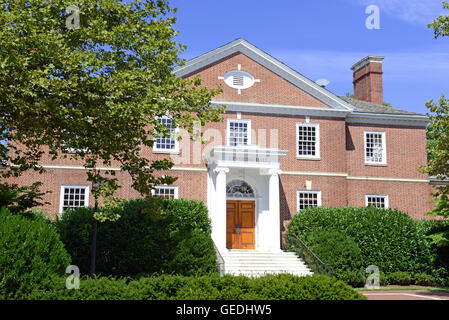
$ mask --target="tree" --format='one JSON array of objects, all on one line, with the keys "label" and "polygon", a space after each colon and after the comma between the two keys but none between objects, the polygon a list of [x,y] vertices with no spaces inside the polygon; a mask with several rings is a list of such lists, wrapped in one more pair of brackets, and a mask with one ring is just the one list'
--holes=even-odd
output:
[{"label": "tree", "polygon": [[[427,130],[427,134],[428,138],[431,142],[428,147],[429,159],[427,167],[421,169],[426,173],[446,181],[449,177],[449,100],[442,94],[438,102],[435,103],[433,100],[429,100],[426,105],[430,112],[426,114],[430,118],[430,123]],[[449,15],[443,15],[437,18],[427,27],[433,28],[434,32],[435,38],[446,36],[449,36]],[[444,195],[449,195],[449,184],[442,184],[437,187],[437,196]],[[449,4],[447,1],[443,1],[443,8],[449,9]]]},{"label": "tree", "polygon": [[36,182],[29,186],[25,186],[11,185],[0,183],[0,208],[5,207],[11,212],[15,214],[24,213],[30,209],[34,207],[49,203],[43,201],[43,196],[48,192],[42,192],[39,190],[42,184],[41,182]]},{"label": "tree", "polygon": [[436,138],[436,131],[437,129],[433,127],[433,126],[429,124],[426,128],[426,136],[427,144],[426,148],[427,152],[427,159],[429,163],[432,158],[433,160],[434,154],[433,156],[432,150],[434,150],[436,146],[437,141]]},{"label": "tree", "polygon": [[[120,217],[107,207],[115,200],[113,195],[118,186],[114,170],[98,171],[96,166],[106,167],[117,164],[132,177],[132,187],[143,195],[149,196],[154,184],[171,184],[176,180],[170,176],[156,176],[154,171],[170,169],[174,164],[169,159],[153,161],[142,155],[144,150],[153,146],[155,137],[168,135],[170,130],[156,118],[169,115],[173,126],[186,129],[191,133],[196,124],[220,120],[224,108],[214,108],[210,103],[211,98],[220,92],[219,88],[211,90],[202,86],[200,78],[180,79],[173,74],[174,67],[183,63],[178,55],[186,48],[173,40],[177,34],[173,27],[176,9],[171,8],[166,0],[134,0],[126,2],[119,0],[78,0],[75,7],[72,0],[0,0],[0,141],[8,141],[8,145],[0,144],[0,165],[7,168],[1,172],[4,177],[17,176],[29,169],[44,171],[39,164],[44,155],[50,155],[52,160],[68,157],[80,160],[88,170],[88,180],[96,184],[101,180],[102,184],[94,189],[95,199],[103,195],[103,208],[95,214],[94,235],[98,220],[114,220]],[[95,254],[96,240],[94,236],[92,242],[92,276],[95,269]]]},{"label": "tree", "polygon": [[[149,195],[154,184],[173,183],[174,178],[169,176],[156,177],[155,171],[170,169],[173,164],[170,160],[152,161],[142,156],[142,151],[153,146],[155,136],[168,136],[168,129],[157,121],[157,117],[169,114],[173,120],[173,125],[191,131],[196,121],[202,124],[220,120],[224,108],[214,108],[210,103],[211,98],[220,92],[219,88],[211,90],[202,86],[200,78],[180,79],[173,74],[173,68],[183,63],[178,55],[186,48],[173,40],[178,32],[173,29],[175,11],[165,0],[136,0],[125,2],[118,0],[79,0],[76,7],[71,0],[0,0],[0,141],[8,141],[8,145],[0,144],[1,164],[8,168],[2,171],[2,176],[17,176],[26,170],[32,169],[43,172],[38,163],[46,153],[53,159],[69,157],[81,160],[86,168],[91,169],[88,179],[93,182],[99,174],[94,169],[99,165],[106,167],[116,163],[132,177],[132,187],[144,195]],[[108,181],[114,180],[114,171],[105,171],[102,176]],[[63,151],[70,148],[74,153],[69,155]]]},{"label": "tree", "polygon": [[[434,216],[440,216],[445,218],[449,218],[449,198],[448,200],[449,191],[449,101],[443,94],[437,102],[430,100],[426,103],[426,107],[431,111],[427,115],[431,121],[426,132],[431,143],[428,142],[428,166],[421,168],[421,171],[442,180],[442,184],[436,186],[435,201],[435,208],[427,214]],[[434,20],[428,27],[433,28],[434,32],[435,38],[449,36],[449,15],[442,15]],[[449,245],[449,224],[446,223],[446,227],[439,230],[431,235],[434,244],[440,247]],[[449,9],[449,3],[443,0],[443,8]]]},{"label": "tree", "polygon": [[[427,129],[428,145],[427,149],[428,153],[428,165],[420,170],[446,182],[449,176],[449,101],[443,94],[436,104],[433,100],[427,101],[426,106],[430,112],[426,115],[431,119]],[[449,194],[449,183],[444,183],[436,186],[437,192],[435,193],[436,199],[436,208],[432,211],[432,215],[441,215],[445,217],[449,217],[449,210],[444,210],[447,198]]]}]

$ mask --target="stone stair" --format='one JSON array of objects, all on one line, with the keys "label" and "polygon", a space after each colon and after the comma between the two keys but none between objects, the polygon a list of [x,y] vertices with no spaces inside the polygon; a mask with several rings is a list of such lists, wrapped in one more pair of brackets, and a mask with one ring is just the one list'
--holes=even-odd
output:
[{"label": "stone stair", "polygon": [[280,250],[273,252],[265,252],[254,250],[223,250],[221,254],[225,263],[224,273],[227,274],[238,275],[242,275],[250,277],[258,277],[267,274],[275,274],[286,273],[301,276],[312,275],[313,273],[300,258],[298,258],[294,252],[285,252]]}]

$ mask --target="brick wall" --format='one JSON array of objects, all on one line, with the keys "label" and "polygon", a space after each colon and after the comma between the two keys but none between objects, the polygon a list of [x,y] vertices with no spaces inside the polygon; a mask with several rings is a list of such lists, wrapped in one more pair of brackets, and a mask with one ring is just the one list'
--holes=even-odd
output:
[{"label": "brick wall", "polygon": [[261,81],[255,83],[252,87],[243,90],[238,95],[238,91],[225,85],[223,87],[223,93],[214,97],[214,100],[225,101],[250,102],[268,104],[294,105],[301,106],[327,107],[324,103],[306,93],[289,82],[281,78],[271,71],[257,63],[242,53],[236,53],[201,69],[185,77],[200,76],[203,81],[203,84],[211,88],[216,88],[224,82],[217,77],[222,77],[229,71],[237,70],[239,63],[241,66],[241,70],[249,73]]},{"label": "brick wall", "polygon": [[[418,171],[419,166],[426,164],[426,141],[424,128],[398,126],[349,124],[342,118],[322,117],[310,116],[310,122],[320,124],[320,148],[321,158],[317,160],[302,160],[296,158],[296,122],[306,122],[306,116],[293,116],[274,114],[242,113],[240,118],[251,120],[254,136],[251,143],[287,150],[287,155],[281,159],[281,168],[286,174],[281,175],[280,184],[281,219],[285,224],[296,212],[296,190],[305,189],[305,181],[312,181],[312,190],[322,190],[322,206],[344,206],[348,205],[365,206],[365,194],[388,194],[390,207],[406,211],[413,217],[420,218],[433,206],[430,204],[432,187],[424,182],[401,182],[394,179],[416,179],[425,180],[426,176]],[[326,106],[321,102],[244,55],[237,53],[200,70],[191,76],[199,75],[203,80],[203,84],[209,87],[215,87],[223,82],[219,77],[241,65],[241,70],[248,72],[261,81],[238,94],[237,90],[224,86],[223,91],[215,100],[297,105],[321,108]],[[207,124],[203,129],[209,139],[205,145],[196,145],[188,139],[184,141],[191,153],[182,161],[174,164],[179,169],[165,173],[178,177],[179,197],[207,201],[207,174],[202,153],[213,145],[226,144],[226,134],[227,118],[237,118],[236,111],[223,114],[224,122]],[[44,175],[28,172],[11,182],[28,185],[36,181],[44,182],[43,190],[52,190],[52,194],[47,196],[45,200],[53,204],[43,208],[53,216],[57,215],[59,211],[60,188],[61,184],[86,184],[86,174],[84,170],[64,169],[48,169]],[[367,166],[364,160],[364,130],[386,131],[387,166]],[[119,172],[117,176],[122,186],[117,195],[124,198],[134,198],[139,196],[131,187],[130,177],[125,173]],[[78,166],[82,165],[79,161],[68,159],[60,159],[53,161],[48,157],[44,157],[42,163],[47,165]],[[141,154],[150,159],[171,158],[166,154],[155,154],[149,149],[144,149]],[[351,179],[351,177],[380,177],[387,181],[372,181]],[[278,137],[276,145],[270,145],[270,130],[274,130]],[[184,148],[180,154],[171,157],[174,161],[185,155]]]}]

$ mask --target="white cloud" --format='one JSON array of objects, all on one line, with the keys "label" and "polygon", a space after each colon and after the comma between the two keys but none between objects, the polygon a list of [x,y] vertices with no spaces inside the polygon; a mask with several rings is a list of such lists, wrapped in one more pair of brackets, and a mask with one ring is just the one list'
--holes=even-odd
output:
[{"label": "white cloud", "polygon": [[395,16],[400,19],[413,24],[430,24],[436,17],[444,14],[448,15],[448,10],[443,10],[442,5],[442,0],[344,0],[347,2],[356,3],[364,6],[373,5],[377,5],[380,9],[380,14],[385,13],[392,16]]}]

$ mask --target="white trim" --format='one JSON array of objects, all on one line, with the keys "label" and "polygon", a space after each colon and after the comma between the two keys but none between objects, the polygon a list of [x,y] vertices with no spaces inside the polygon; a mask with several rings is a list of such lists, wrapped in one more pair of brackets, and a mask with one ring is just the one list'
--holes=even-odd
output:
[{"label": "white trim", "polygon": [[244,112],[251,113],[274,114],[308,116],[337,117],[345,118],[346,122],[352,124],[370,124],[389,125],[402,126],[425,127],[429,124],[429,120],[426,116],[420,115],[394,114],[385,114],[367,113],[353,112],[346,110],[327,108],[329,107],[317,107],[290,105],[267,104],[243,102],[223,101],[212,100],[210,104],[217,106],[226,106],[226,111],[233,112]]},{"label": "white trim", "polygon": [[[311,123],[297,122],[296,125],[296,159],[305,160],[309,159],[314,160],[320,160],[320,127],[318,123]],[[299,127],[315,127],[315,135],[316,139],[315,148],[315,155],[313,156],[309,155],[303,156],[305,155],[299,155],[299,148],[298,144],[299,136]]]},{"label": "white trim", "polygon": [[[179,133],[179,128],[177,127],[174,129],[175,137],[168,137],[175,142],[174,149],[169,149],[157,148],[157,144],[156,139],[160,136],[156,136],[154,140],[154,144],[152,149],[153,153],[174,154],[179,154],[180,150],[179,149],[179,142],[177,138],[176,140],[176,134]],[[157,115],[156,119],[159,121],[160,118],[171,119],[173,119],[173,117],[169,115],[165,115],[167,116],[158,117]]]},{"label": "white trim", "polygon": [[[387,155],[386,151],[387,147],[386,142],[386,132],[384,131],[377,131],[365,130],[364,133],[364,160],[366,165],[387,165]],[[366,141],[367,134],[380,134],[382,138],[382,161],[380,162],[376,162],[367,160],[366,154],[367,144],[367,139]]]},{"label": "white trim", "polygon": [[322,194],[320,190],[297,190],[296,194],[297,196],[297,212],[298,212],[301,210],[299,209],[300,205],[299,198],[299,193],[316,194],[317,194],[317,206],[320,207],[322,206]]},{"label": "white trim", "polygon": [[[428,183],[432,181],[429,179],[404,178],[388,177],[378,177],[356,176],[350,176],[346,173],[325,172],[289,171],[282,171],[281,175],[288,175],[311,176],[343,177],[349,180],[356,180],[379,181],[390,181],[403,182],[424,183]],[[89,170],[81,166],[55,165],[40,165],[41,168],[48,169],[75,170]],[[189,171],[208,172],[207,168],[193,167],[173,167],[168,171]],[[94,169],[104,171],[108,170],[117,171],[121,171],[121,169],[112,167],[109,168],[105,167],[97,167]]]},{"label": "white trim", "polygon": [[178,167],[174,166],[168,171],[193,171],[206,172],[208,171],[207,168],[189,167]]},{"label": "white trim", "polygon": [[432,180],[426,179],[405,178],[387,177],[378,177],[356,176],[350,176],[345,173],[321,172],[317,172],[295,171],[284,171],[280,174],[285,175],[311,176],[341,177],[350,180],[357,180],[376,181],[380,181],[403,182],[424,183],[428,183]]},{"label": "white trim", "polygon": [[[253,86],[255,82],[254,80],[255,80],[254,76],[247,72],[239,69],[240,70],[234,70],[227,72],[224,76],[224,83],[231,88],[240,90],[247,89]],[[234,77],[237,76],[241,76],[243,81],[242,85],[235,85],[234,82]],[[250,80],[245,83],[245,77],[249,79]]]},{"label": "white trim", "polygon": [[239,102],[227,101],[220,101],[212,100],[211,104],[215,106],[225,106],[227,112],[239,112],[252,113],[273,114],[296,115],[304,116],[305,115],[312,116],[333,117],[337,117],[344,118],[351,112],[347,110],[335,109],[324,107],[297,106],[293,105],[264,104],[256,103]]},{"label": "white trim", "polygon": [[429,118],[423,115],[392,114],[361,113],[357,112],[352,112],[347,115],[346,121],[347,123],[362,124],[371,124],[390,125],[405,126],[426,127],[430,121]]},{"label": "white trim", "polygon": [[226,139],[226,146],[227,146],[231,147],[230,142],[230,123],[232,122],[243,123],[247,123],[247,144],[245,145],[251,145],[251,138],[252,134],[251,127],[251,120],[240,119],[232,118],[228,118],[227,120]]},{"label": "white trim", "polygon": [[381,64],[385,57],[383,56],[378,56],[370,55],[355,63],[351,68],[352,72],[356,72],[366,65],[370,63],[379,63]]},{"label": "white trim", "polygon": [[156,187],[155,185],[151,191],[151,193],[154,197],[155,193],[155,189],[167,189],[174,190],[174,199],[178,199],[178,191],[179,187],[177,186],[176,186],[158,185]]},{"label": "white trim", "polygon": [[[45,169],[52,169],[71,170],[90,170],[90,168],[86,168],[82,166],[60,165],[37,165]],[[207,168],[191,167],[179,167],[175,166],[168,170],[179,171],[196,171],[207,172]],[[116,167],[95,167],[95,170],[106,171],[120,171],[123,169]]]},{"label": "white trim", "polygon": [[345,179],[352,180],[357,180],[376,181],[386,181],[403,182],[407,182],[424,183],[428,183],[431,181],[427,179],[402,178],[386,177],[373,177],[353,176],[347,176],[347,178]]},{"label": "white trim", "polygon": [[39,165],[37,166],[46,169],[52,169],[71,170],[90,170],[92,169],[104,171],[121,171],[121,168],[113,167],[100,167],[90,168],[86,168],[82,166],[64,165],[58,165],[42,164],[44,165]]},{"label": "white trim", "polygon": [[387,195],[369,194],[366,194],[365,197],[365,205],[367,208],[368,204],[368,197],[371,197],[384,198],[385,208],[386,209],[390,208],[389,207],[389,196]]},{"label": "white trim", "polygon": [[317,172],[295,171],[282,171],[281,175],[290,175],[309,176],[318,176],[337,177],[341,177],[345,178],[349,176],[348,175],[347,173],[343,173],[323,172]]},{"label": "white trim", "polygon": [[[350,176],[346,173],[325,172],[289,171],[282,171],[281,175],[288,175],[311,176],[343,177],[349,180],[356,180],[379,181],[390,181],[403,182],[424,183],[428,183],[432,181],[430,179],[426,179],[386,177],[378,177],[356,176]],[[55,165],[41,165],[39,166],[45,169],[75,170],[89,170],[81,166]],[[173,167],[168,171],[189,171],[208,172],[207,168],[193,167]],[[94,169],[104,171],[108,170],[117,171],[121,171],[121,169],[112,167],[109,168],[105,167],[97,167]]]},{"label": "white trim", "polygon": [[89,195],[90,189],[88,185],[74,185],[64,184],[60,186],[60,195],[59,212],[59,216],[61,219],[63,212],[64,193],[64,189],[69,188],[76,188],[81,189],[81,188],[85,189],[85,203],[84,207],[88,207],[89,205]]}]

